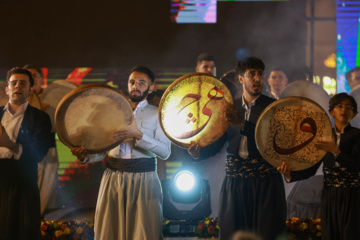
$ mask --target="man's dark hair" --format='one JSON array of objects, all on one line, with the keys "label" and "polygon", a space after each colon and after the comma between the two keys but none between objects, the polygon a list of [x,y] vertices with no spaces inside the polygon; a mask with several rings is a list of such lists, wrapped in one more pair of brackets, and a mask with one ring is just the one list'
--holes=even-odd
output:
[{"label": "man's dark hair", "polygon": [[147,74],[150,78],[152,83],[154,83],[155,79],[155,75],[148,67],[137,65],[139,66],[135,66],[131,69],[130,74],[133,72],[139,72]]},{"label": "man's dark hair", "polygon": [[197,64],[199,64],[203,61],[214,61],[215,63],[215,59],[214,56],[207,53],[202,53],[198,55],[197,60]]},{"label": "man's dark hair", "polygon": [[7,72],[7,77],[6,79],[9,85],[9,81],[12,75],[17,74],[23,74],[28,76],[29,78],[30,83],[30,87],[32,87],[34,84],[34,80],[32,76],[31,72],[30,72],[26,69],[25,69],[18,67],[14,67],[16,68],[13,68]]},{"label": "man's dark hair", "polygon": [[27,64],[22,68],[27,69],[34,69],[39,73],[42,78],[44,77],[43,75],[43,71],[41,70],[42,69],[34,65],[30,64]]},{"label": "man's dark hair", "polygon": [[358,113],[357,109],[357,105],[356,101],[353,96],[346,94],[348,93],[339,93],[335,95],[329,100],[329,112],[331,112],[335,107],[336,106],[346,99],[350,99],[353,110],[353,111],[356,115]]},{"label": "man's dark hair", "polygon": [[236,68],[237,74],[242,75],[246,72],[247,69],[261,69],[263,72],[265,69],[265,65],[262,60],[256,57],[247,57],[249,58],[245,58],[239,61]]},{"label": "man's dark hair", "polygon": [[347,72],[345,76],[347,81],[347,82],[351,82],[351,76],[352,72],[359,71],[360,71],[360,67],[356,67]]},{"label": "man's dark hair", "polygon": [[276,71],[282,71],[286,76],[287,78],[287,71],[285,70],[286,69],[280,66],[272,66],[268,71],[267,77],[268,76],[270,76],[271,72]]}]

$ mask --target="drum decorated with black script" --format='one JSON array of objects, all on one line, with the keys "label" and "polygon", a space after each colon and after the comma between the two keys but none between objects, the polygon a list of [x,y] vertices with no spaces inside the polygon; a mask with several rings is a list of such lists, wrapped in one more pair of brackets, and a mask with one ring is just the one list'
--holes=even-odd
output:
[{"label": "drum decorated with black script", "polygon": [[121,143],[113,140],[114,132],[130,125],[133,118],[133,113],[130,104],[120,91],[107,85],[99,84],[89,84],[77,88],[66,95],[61,101],[56,109],[55,120],[56,130],[61,141],[70,148],[77,146],[82,146],[86,149],[87,153],[101,153],[109,150]]},{"label": "drum decorated with black script", "polygon": [[224,134],[229,125],[224,116],[225,111],[233,108],[233,100],[230,92],[223,82],[211,75],[203,73],[192,73],[179,78],[168,87],[161,99],[159,107],[159,121],[162,128],[169,139],[176,144],[182,147],[188,147],[191,142],[196,142],[202,147],[206,146],[214,142]]},{"label": "drum decorated with black script", "polygon": [[330,141],[332,137],[332,127],[328,116],[324,109],[318,104],[311,100],[303,97],[287,97],[271,103],[261,114],[257,122],[255,132],[255,139],[259,150],[264,159],[277,168],[283,161],[292,166],[292,171],[302,170],[310,167],[314,165],[322,159],[326,152],[316,148],[314,144],[318,141]]}]

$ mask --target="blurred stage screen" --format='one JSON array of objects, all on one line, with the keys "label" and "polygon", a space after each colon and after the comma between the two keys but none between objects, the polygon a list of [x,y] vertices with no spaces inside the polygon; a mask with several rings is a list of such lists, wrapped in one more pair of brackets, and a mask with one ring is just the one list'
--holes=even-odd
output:
[{"label": "blurred stage screen", "polygon": [[350,87],[349,87],[345,78],[345,74],[350,70],[356,66],[360,66],[360,58],[359,33],[360,33],[359,29],[360,1],[353,1],[337,0],[336,4],[337,20],[336,18],[337,26],[337,92],[350,92]]},{"label": "blurred stage screen", "polygon": [[284,1],[292,1],[290,0],[171,0],[171,20],[176,23],[217,23],[217,2],[251,2],[251,1],[255,2]]}]

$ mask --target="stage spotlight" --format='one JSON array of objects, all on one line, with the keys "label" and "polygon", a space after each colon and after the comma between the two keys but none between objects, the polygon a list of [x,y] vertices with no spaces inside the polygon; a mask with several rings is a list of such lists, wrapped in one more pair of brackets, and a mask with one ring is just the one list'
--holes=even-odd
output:
[{"label": "stage spotlight", "polygon": [[195,175],[191,172],[187,170],[183,170],[181,171],[180,171],[175,175],[174,180],[175,185],[179,190],[183,191],[187,191],[192,190],[195,184]]},{"label": "stage spotlight", "polygon": [[195,170],[183,169],[176,173],[172,179],[166,179],[162,181],[163,195],[164,193],[163,206],[164,217],[170,220],[199,220],[210,215],[211,211],[210,198],[210,189],[208,181],[204,179],[200,179]]}]

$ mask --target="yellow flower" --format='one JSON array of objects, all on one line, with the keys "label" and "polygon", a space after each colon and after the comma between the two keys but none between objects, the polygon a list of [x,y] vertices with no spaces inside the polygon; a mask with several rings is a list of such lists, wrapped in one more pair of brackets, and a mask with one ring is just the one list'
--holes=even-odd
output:
[{"label": "yellow flower", "polygon": [[305,230],[308,228],[308,224],[304,222],[303,221],[300,225],[300,229]]},{"label": "yellow flower", "polygon": [[317,224],[319,225],[316,225],[316,229],[320,231],[321,229],[321,225]]},{"label": "yellow flower", "polygon": [[63,234],[64,233],[60,230],[56,230],[58,231],[55,231],[55,237],[57,238]]},{"label": "yellow flower", "polygon": [[316,223],[320,223],[322,221],[320,220],[322,219],[319,218],[315,219],[315,221]]},{"label": "yellow flower", "polygon": [[316,235],[316,236],[321,237],[322,236],[321,232],[318,232]]},{"label": "yellow flower", "polygon": [[41,235],[44,236],[46,236],[46,233],[43,231],[41,231]]},{"label": "yellow flower", "polygon": [[210,220],[207,218],[205,220],[205,224],[208,225],[209,225]]},{"label": "yellow flower", "polygon": [[66,228],[63,232],[63,234],[70,234],[71,232],[70,228]]},{"label": "yellow flower", "polygon": [[76,233],[81,234],[82,234],[83,230],[83,228],[82,227],[78,227],[76,230]]},{"label": "yellow flower", "polygon": [[216,229],[220,229],[220,227],[217,223],[216,228]]},{"label": "yellow flower", "polygon": [[294,217],[292,218],[291,219],[291,223],[295,223],[300,221],[300,219],[295,217]]}]

